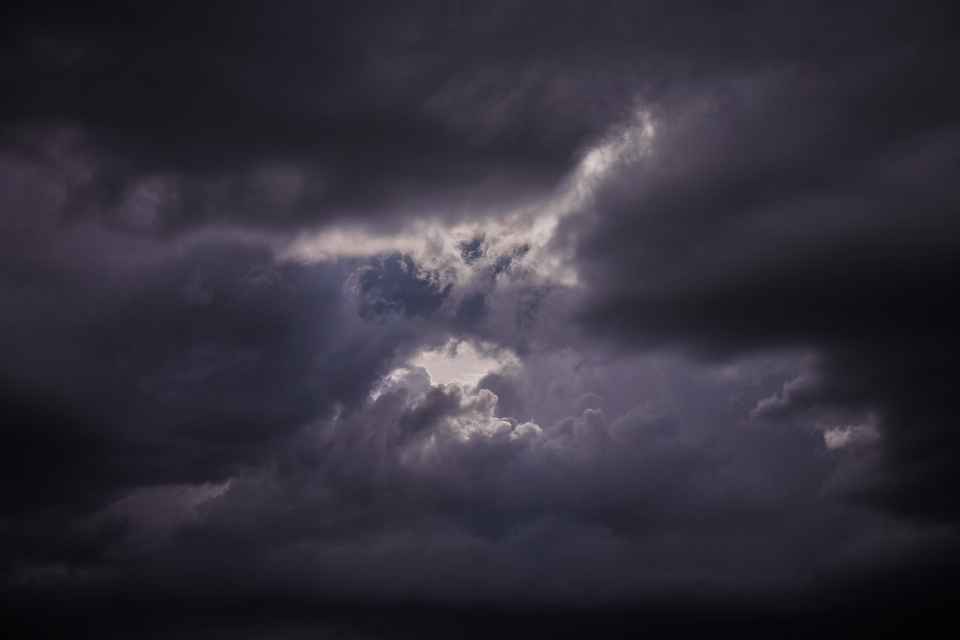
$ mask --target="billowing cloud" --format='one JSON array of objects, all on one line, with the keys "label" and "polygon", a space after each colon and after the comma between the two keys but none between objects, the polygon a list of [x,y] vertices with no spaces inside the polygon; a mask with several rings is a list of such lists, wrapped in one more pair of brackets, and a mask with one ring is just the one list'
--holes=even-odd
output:
[{"label": "billowing cloud", "polygon": [[0,478],[0,589],[10,614],[36,626],[55,607],[61,624],[99,634],[290,636],[582,635],[584,629],[696,632],[696,622],[742,635],[776,635],[786,623],[814,633],[897,619],[913,621],[939,611],[957,568],[960,440],[954,422],[960,186],[960,91],[955,17],[945,7],[886,4],[809,5],[622,3],[251,4],[30,5],[4,10],[0,147]]}]

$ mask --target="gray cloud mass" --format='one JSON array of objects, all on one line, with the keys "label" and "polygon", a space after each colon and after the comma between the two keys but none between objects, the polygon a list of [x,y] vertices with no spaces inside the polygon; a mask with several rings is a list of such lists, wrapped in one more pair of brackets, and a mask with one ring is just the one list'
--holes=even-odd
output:
[{"label": "gray cloud mass", "polygon": [[571,637],[836,636],[880,628],[915,632],[948,611],[960,555],[960,440],[955,411],[960,239],[960,52],[958,13],[937,3],[450,2],[423,3],[15,3],[2,9],[0,48],[0,589],[5,619],[36,630],[104,637]]}]

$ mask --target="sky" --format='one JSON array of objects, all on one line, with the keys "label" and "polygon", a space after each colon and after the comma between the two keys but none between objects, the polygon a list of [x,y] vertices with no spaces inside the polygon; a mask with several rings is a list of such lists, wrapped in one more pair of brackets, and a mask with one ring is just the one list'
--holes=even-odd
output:
[{"label": "sky", "polygon": [[832,637],[899,624],[913,632],[953,605],[960,559],[960,431],[957,424],[960,263],[960,19],[947,3],[895,2],[4,2],[0,24],[0,588],[4,617],[42,633],[67,630],[95,637],[202,638],[691,637]]}]

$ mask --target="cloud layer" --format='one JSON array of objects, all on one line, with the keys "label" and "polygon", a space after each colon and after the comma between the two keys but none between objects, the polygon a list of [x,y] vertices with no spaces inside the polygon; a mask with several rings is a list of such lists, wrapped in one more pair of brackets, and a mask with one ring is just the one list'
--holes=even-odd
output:
[{"label": "cloud layer", "polygon": [[[960,454],[955,415],[960,186],[960,72],[955,15],[936,5],[526,3],[161,5],[15,6],[3,22],[0,160],[2,591],[11,611],[33,622],[54,606],[105,634],[145,628],[158,616],[176,633],[321,633],[374,637],[487,631],[574,633],[595,611],[636,629],[637,620],[790,618],[850,621],[878,602],[937,608],[956,564]],[[496,610],[498,624],[444,627],[453,610],[466,621]],[[553,607],[570,607],[588,617],[567,625]],[[392,632],[371,620],[398,620]]]}]

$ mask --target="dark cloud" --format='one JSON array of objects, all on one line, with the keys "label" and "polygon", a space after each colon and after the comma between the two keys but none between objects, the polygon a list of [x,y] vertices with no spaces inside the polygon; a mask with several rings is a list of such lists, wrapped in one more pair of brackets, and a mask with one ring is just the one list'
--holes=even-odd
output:
[{"label": "dark cloud", "polygon": [[442,285],[436,276],[420,269],[409,256],[391,255],[381,259],[378,265],[364,269],[359,274],[357,279],[363,300],[359,312],[362,317],[371,318],[394,312],[401,313],[407,317],[418,316],[429,316],[440,308],[452,288],[450,284]]},{"label": "dark cloud", "polygon": [[960,75],[956,12],[942,4],[814,3],[264,3],[26,3],[3,8],[0,126],[0,581],[5,619],[109,637],[154,632],[155,637],[442,637],[628,635],[828,635],[919,624],[943,612],[956,581],[960,443],[955,426],[960,225]]},{"label": "dark cloud", "polygon": [[462,256],[465,261],[469,263],[473,263],[483,255],[483,245],[485,238],[482,236],[476,236],[467,242],[461,243],[460,247]]},{"label": "dark cloud", "polygon": [[180,256],[165,254],[138,266],[133,289],[109,279],[119,265],[109,260],[81,275],[66,272],[71,264],[50,264],[43,284],[6,282],[5,334],[18,336],[18,343],[5,339],[3,377],[7,390],[4,402],[4,500],[13,513],[50,509],[87,509],[116,499],[123,491],[155,484],[221,482],[247,466],[261,464],[272,447],[304,422],[362,402],[399,343],[406,339],[402,331],[382,330],[378,336],[344,335],[338,317],[340,306],[337,276],[318,268],[298,268],[277,264],[265,249],[207,245]]},{"label": "dark cloud", "polygon": [[956,46],[927,30],[928,49],[908,46],[916,34],[912,25],[881,33],[899,53],[886,56],[851,56],[832,69],[814,66],[783,77],[757,71],[748,89],[722,79],[708,107],[680,106],[677,111],[688,114],[683,125],[665,130],[655,156],[633,177],[625,174],[598,203],[600,225],[586,234],[580,248],[592,277],[594,298],[582,314],[586,324],[646,346],[676,345],[712,357],[775,346],[800,346],[824,353],[821,386],[807,403],[870,408],[884,413],[883,429],[890,439],[889,460],[894,474],[911,476],[895,504],[903,510],[956,519],[955,479],[945,470],[960,452],[954,432],[952,405],[938,388],[956,385],[956,307],[945,293],[958,287],[957,247],[960,231],[955,219],[960,193],[948,185],[956,182],[957,138]]},{"label": "dark cloud", "polygon": [[483,321],[488,313],[488,308],[484,294],[478,292],[470,295],[462,300],[457,309],[457,320],[468,326],[473,325],[477,325]]},{"label": "dark cloud", "polygon": [[[376,3],[322,5],[245,3],[233,7],[98,3],[81,9],[69,3],[14,7],[5,27],[6,87],[2,118],[7,125],[64,120],[96,132],[103,146],[127,157],[126,184],[140,176],[173,173],[184,183],[185,195],[201,204],[167,222],[176,229],[217,218],[260,223],[267,208],[285,212],[276,222],[290,224],[328,218],[345,207],[356,213],[412,189],[428,192],[487,180],[495,188],[488,197],[497,199],[531,179],[555,179],[574,150],[586,124],[566,123],[563,129],[539,134],[531,130],[534,89],[509,113],[490,118],[524,77],[504,78],[497,66],[488,70],[476,62],[478,53],[489,51],[486,31],[496,32],[502,10],[484,6],[406,8]],[[262,166],[298,166],[300,176],[261,177],[259,190],[251,184]],[[459,105],[472,90],[484,91],[482,110],[470,115]],[[490,134],[476,140],[477,119],[485,120]],[[75,52],[66,58],[55,53],[62,48]],[[502,64],[511,65],[518,52],[512,52]]]}]

